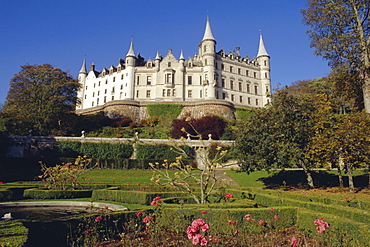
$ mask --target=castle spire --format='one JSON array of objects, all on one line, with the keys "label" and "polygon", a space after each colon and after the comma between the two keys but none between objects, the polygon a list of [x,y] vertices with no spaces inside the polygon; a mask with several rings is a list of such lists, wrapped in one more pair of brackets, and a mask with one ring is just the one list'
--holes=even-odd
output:
[{"label": "castle spire", "polygon": [[185,60],[183,53],[183,50],[181,50],[180,56],[179,60]]},{"label": "castle spire", "polygon": [[130,57],[135,57],[135,54],[133,44],[133,39],[131,39],[130,47],[128,52],[126,56],[127,57],[132,56]]},{"label": "castle spire", "polygon": [[215,42],[214,36],[213,36],[210,24],[209,17],[207,16],[206,28],[204,34],[202,41],[209,40],[214,40]]},{"label": "castle spire", "polygon": [[262,34],[263,33],[260,33],[260,37],[259,46],[257,57],[264,56],[269,56],[267,52],[263,41]]},{"label": "castle spire", "polygon": [[81,68],[79,72],[80,75],[80,73],[87,74],[86,63],[86,57],[85,57]]}]

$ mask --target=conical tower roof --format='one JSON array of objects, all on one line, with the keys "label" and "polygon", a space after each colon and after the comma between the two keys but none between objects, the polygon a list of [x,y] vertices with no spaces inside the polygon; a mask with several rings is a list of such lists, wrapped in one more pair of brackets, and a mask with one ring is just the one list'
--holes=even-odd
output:
[{"label": "conical tower roof", "polygon": [[269,55],[266,50],[263,40],[262,36],[262,32],[260,35],[259,47],[257,57],[264,56],[269,56]]},{"label": "conical tower roof", "polygon": [[131,39],[130,47],[128,52],[126,56],[126,57],[131,56],[131,57],[135,57],[135,55],[133,43],[133,39]]},{"label": "conical tower roof", "polygon": [[211,27],[210,24],[209,17],[207,16],[206,28],[205,29],[204,35],[202,41],[209,40],[214,40],[215,42],[215,39],[212,33]]},{"label": "conical tower roof", "polygon": [[81,68],[79,72],[80,73],[82,73],[87,74],[86,63],[86,57],[85,57]]}]

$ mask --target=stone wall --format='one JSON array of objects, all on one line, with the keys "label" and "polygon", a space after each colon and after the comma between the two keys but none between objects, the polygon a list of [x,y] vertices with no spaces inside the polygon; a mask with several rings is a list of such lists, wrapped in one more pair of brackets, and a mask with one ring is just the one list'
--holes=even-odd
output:
[{"label": "stone wall", "polygon": [[[180,103],[184,105],[184,107],[178,118],[182,118],[189,117],[197,119],[206,116],[210,116],[215,115],[220,116],[226,119],[236,119],[235,110],[235,106],[231,103],[226,101],[220,100],[202,100],[204,101],[190,102],[168,102],[170,104],[178,104]],[[150,117],[148,113],[147,108],[148,103],[136,101],[123,100],[121,101],[115,101],[109,102],[102,106],[93,108],[90,108],[86,110],[78,110],[76,114],[92,114],[97,113],[103,111],[108,117],[113,118],[117,118],[126,116],[131,118],[135,122],[139,122]],[[161,102],[163,105],[163,103],[167,104],[167,102]]]}]

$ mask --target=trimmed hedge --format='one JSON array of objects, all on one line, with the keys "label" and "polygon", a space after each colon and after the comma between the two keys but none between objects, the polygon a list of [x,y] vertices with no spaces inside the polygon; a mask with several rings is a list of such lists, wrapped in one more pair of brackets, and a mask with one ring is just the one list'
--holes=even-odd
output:
[{"label": "trimmed hedge", "polygon": [[50,190],[32,189],[29,189],[25,190],[23,195],[25,198],[40,199],[56,199],[75,198],[87,198],[91,197],[92,193],[92,191],[88,190]]},{"label": "trimmed hedge", "polygon": [[243,120],[247,120],[251,118],[251,117],[255,115],[255,112],[253,110],[242,108],[235,108],[235,113],[238,119]]},{"label": "trimmed hedge", "polygon": [[94,190],[92,194],[92,200],[104,200],[113,201],[132,204],[151,205],[150,204],[155,197],[175,197],[180,193],[178,192],[152,192],[132,191],[128,191],[112,189],[102,189],[100,190]]},{"label": "trimmed hedge", "polygon": [[16,220],[12,220],[10,221],[0,221],[0,246],[14,247],[18,247],[24,246],[28,238],[28,228],[25,227],[20,221]]},{"label": "trimmed hedge", "polygon": [[130,158],[133,152],[133,148],[131,144],[126,144],[120,143],[116,144],[106,143],[100,142],[102,143],[78,142],[57,142],[54,146],[55,151],[56,151],[58,156],[63,157],[75,158],[80,155],[81,156],[86,156],[89,158],[109,159],[126,158]]},{"label": "trimmed hedge", "polygon": [[7,189],[3,189],[3,187],[0,191],[0,201],[11,201],[13,198],[13,192]]},{"label": "trimmed hedge", "polygon": [[[176,160],[176,158],[180,155],[170,149],[172,148],[172,147],[168,145],[162,145],[164,144],[156,145],[144,145],[140,144],[138,145],[137,146],[137,159],[155,159],[163,161],[164,159],[169,160]],[[190,151],[190,147],[188,146],[179,146],[187,153],[191,152]]]},{"label": "trimmed hedge", "polygon": [[[370,238],[370,226],[365,224],[359,223],[346,218],[335,216],[337,215],[319,213],[315,211],[301,209],[296,212],[298,217],[297,222],[299,229],[303,231],[311,237],[317,240],[325,246],[351,246],[355,247],[362,246],[369,246]],[[314,220],[321,219],[329,224],[330,227],[322,233],[318,233],[314,224]]]},{"label": "trimmed hedge", "polygon": [[[196,219],[201,219],[210,224],[209,234],[222,233],[229,234],[233,234],[236,228],[232,225],[227,224],[230,221],[237,221],[237,228],[240,234],[249,234],[279,230],[290,227],[296,223],[297,209],[285,207],[280,207],[273,210],[264,208],[211,208],[207,207],[207,205],[197,205],[192,208],[186,205],[186,208],[165,208],[161,210],[162,216],[158,218],[158,223],[162,226],[182,232],[190,226],[192,221]],[[244,216],[247,214],[251,214],[250,218],[255,220],[247,221]],[[263,220],[264,224],[262,226],[258,224],[258,220]],[[278,220],[274,219],[274,215],[278,215]],[[206,214],[203,214],[202,211],[206,211]]]}]

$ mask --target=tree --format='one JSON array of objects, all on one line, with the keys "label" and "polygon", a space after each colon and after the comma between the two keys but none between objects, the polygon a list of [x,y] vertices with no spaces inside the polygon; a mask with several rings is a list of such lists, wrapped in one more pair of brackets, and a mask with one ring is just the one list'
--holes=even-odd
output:
[{"label": "tree", "polygon": [[10,82],[10,88],[8,92],[7,99],[4,105],[4,113],[7,119],[7,127],[11,134],[19,135],[23,135],[27,134],[29,130],[33,130],[35,134],[42,135],[49,135],[59,131],[63,131],[69,123],[77,102],[77,92],[79,88],[78,82],[65,72],[48,64],[41,65],[27,65],[21,66],[20,72],[13,77]]},{"label": "tree", "polygon": [[315,54],[321,56],[329,61],[329,65],[334,69],[351,76],[352,78],[349,82],[357,81],[362,89],[365,111],[370,114],[370,32],[369,17],[370,5],[368,0],[310,0],[306,10],[302,10],[303,18],[303,22],[312,28],[307,31],[311,40],[311,47],[315,48]]},{"label": "tree", "polygon": [[308,183],[311,187],[315,187],[311,174],[311,169],[314,164],[311,160],[307,159],[305,153],[308,145],[313,135],[312,127],[313,123],[312,116],[315,108],[311,101],[304,98],[301,99],[288,94],[286,90],[279,90],[275,96],[273,104],[257,111],[255,115],[249,121],[241,123],[240,132],[236,140],[236,146],[239,151],[239,155],[242,171],[251,172],[257,170],[277,168],[299,167],[303,169],[306,175]]}]

